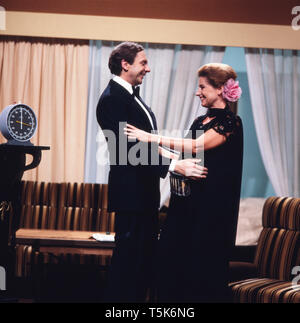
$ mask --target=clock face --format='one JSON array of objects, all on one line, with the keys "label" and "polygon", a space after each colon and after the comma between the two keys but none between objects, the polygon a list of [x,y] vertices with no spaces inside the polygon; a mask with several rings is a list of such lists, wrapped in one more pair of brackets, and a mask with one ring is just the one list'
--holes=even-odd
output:
[{"label": "clock face", "polygon": [[20,104],[13,107],[9,113],[7,119],[7,125],[8,131],[12,138],[18,141],[26,141],[30,140],[33,136],[35,132],[37,123],[35,115],[31,108],[25,105]]}]

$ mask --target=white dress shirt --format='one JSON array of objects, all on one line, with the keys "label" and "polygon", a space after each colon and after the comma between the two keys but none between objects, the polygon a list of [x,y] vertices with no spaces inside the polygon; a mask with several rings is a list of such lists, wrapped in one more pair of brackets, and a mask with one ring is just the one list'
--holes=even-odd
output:
[{"label": "white dress shirt", "polygon": [[[133,94],[133,90],[132,85],[122,78],[118,76],[116,76],[112,79],[116,82],[122,86],[131,94]],[[137,97],[135,95],[135,99],[139,105],[143,110],[146,114],[151,124],[153,131],[154,129],[154,127],[152,119],[148,111],[147,110]]]}]

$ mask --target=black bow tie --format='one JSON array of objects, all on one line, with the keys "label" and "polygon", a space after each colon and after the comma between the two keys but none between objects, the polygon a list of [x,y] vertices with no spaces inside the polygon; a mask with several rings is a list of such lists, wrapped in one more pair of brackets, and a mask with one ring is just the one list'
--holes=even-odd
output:
[{"label": "black bow tie", "polygon": [[140,87],[138,86],[135,87],[133,86],[132,85],[133,93],[132,95],[138,98],[138,99],[148,111],[151,111],[150,107],[147,106],[147,105],[142,99],[139,94],[140,90]]},{"label": "black bow tie", "polygon": [[134,87],[133,85],[132,87],[133,91],[133,95],[139,98],[140,98],[140,87],[138,86]]},{"label": "black bow tie", "polygon": [[156,130],[157,130],[157,126],[155,117],[149,106],[147,106],[147,105],[142,99],[139,94],[140,90],[140,87],[138,86],[135,87],[133,86],[132,85],[133,93],[132,95],[138,98],[138,99],[150,114],[151,117],[153,122],[154,128]]}]

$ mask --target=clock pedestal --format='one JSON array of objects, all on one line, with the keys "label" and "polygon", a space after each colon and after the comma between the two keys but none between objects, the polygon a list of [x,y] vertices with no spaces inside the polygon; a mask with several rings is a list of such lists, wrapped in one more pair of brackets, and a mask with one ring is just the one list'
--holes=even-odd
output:
[{"label": "clock pedestal", "polygon": [[[39,146],[31,146],[2,144],[0,147],[0,301],[9,295],[15,294],[12,289],[14,288],[12,283],[14,274],[14,243],[15,233],[18,228],[20,217],[21,182],[24,171],[37,167],[41,160],[42,150],[49,150],[51,147]],[[26,154],[29,154],[33,156],[33,160],[30,164],[26,165]],[[12,219],[9,215],[13,214]]]}]

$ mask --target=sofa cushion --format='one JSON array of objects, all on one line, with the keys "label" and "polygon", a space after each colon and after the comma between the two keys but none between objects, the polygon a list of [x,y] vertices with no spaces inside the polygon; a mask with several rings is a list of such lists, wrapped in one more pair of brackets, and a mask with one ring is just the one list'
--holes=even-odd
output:
[{"label": "sofa cushion", "polygon": [[240,200],[239,211],[236,240],[236,245],[240,246],[255,245],[257,244],[260,233],[262,229],[262,212],[263,208],[266,198],[256,198],[250,197],[252,198],[243,198]]},{"label": "sofa cushion", "polygon": [[290,281],[284,281],[275,279],[267,278],[253,278],[244,280],[233,282],[229,284],[232,290],[233,302],[242,303],[296,303],[300,302],[300,285],[295,284]]}]

